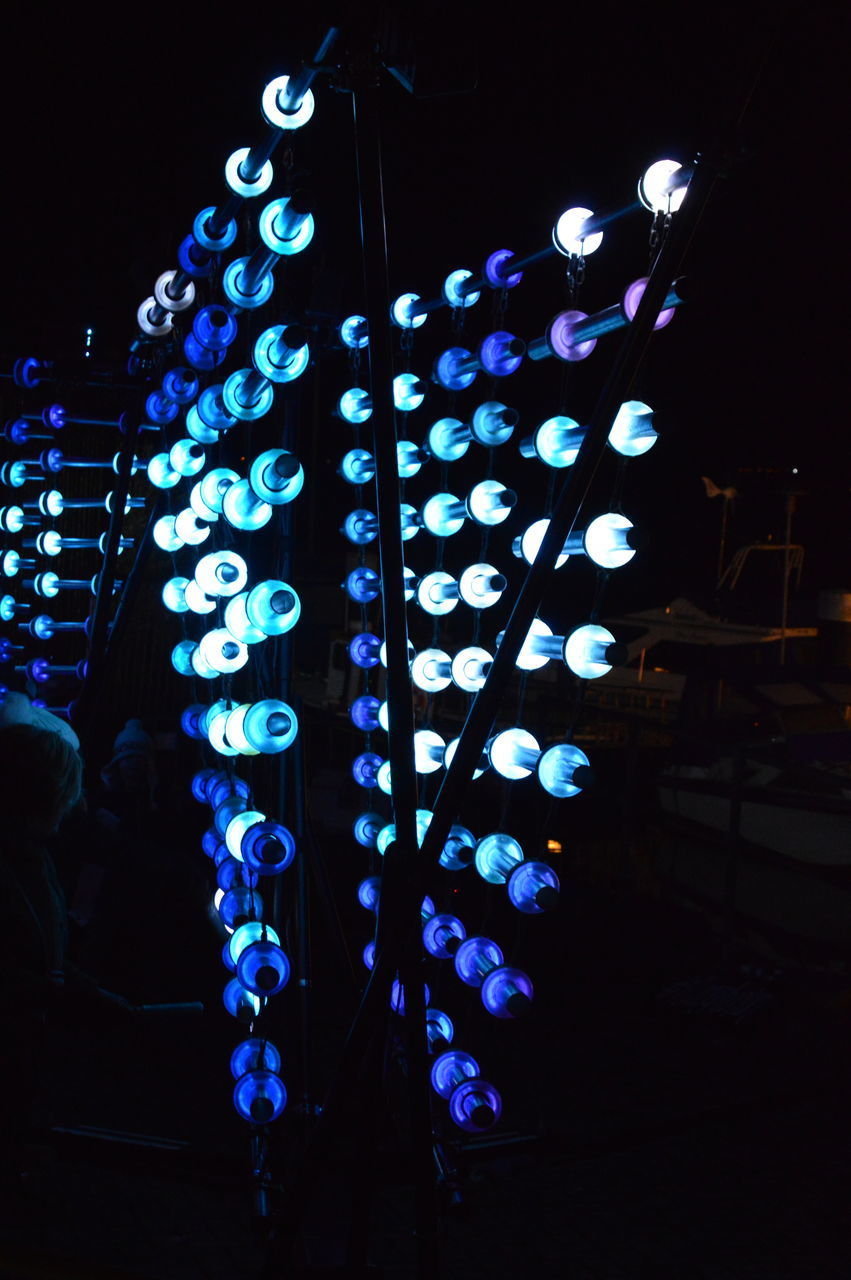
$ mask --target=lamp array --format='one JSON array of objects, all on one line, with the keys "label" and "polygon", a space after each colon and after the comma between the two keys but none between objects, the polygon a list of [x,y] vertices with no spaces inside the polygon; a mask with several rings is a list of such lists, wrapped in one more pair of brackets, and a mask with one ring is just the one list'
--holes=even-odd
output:
[{"label": "lamp array", "polygon": [[[479,277],[466,269],[449,273],[439,293],[427,300],[412,291],[399,295],[391,305],[391,322],[405,336],[397,358],[407,371],[395,375],[392,395],[396,414],[405,413],[404,437],[397,449],[402,540],[412,547],[403,585],[404,595],[432,625],[431,643],[418,649],[408,643],[412,686],[426,695],[425,722],[415,729],[412,747],[421,795],[431,776],[450,764],[458,739],[447,740],[431,722],[440,693],[449,688],[473,696],[485,685],[502,633],[497,629],[489,648],[480,630],[488,609],[510,596],[512,575],[488,546],[502,524],[511,534],[507,550],[526,565],[534,563],[549,524],[547,514],[516,530],[512,518],[518,495],[492,474],[510,456],[512,438],[521,458],[540,461],[549,472],[574,465],[587,431],[557,403],[535,421],[522,421],[522,390],[506,404],[501,392],[502,379],[530,371],[546,356],[571,366],[589,357],[599,339],[632,323],[648,278],[634,279],[616,304],[589,315],[573,306],[554,317],[528,340],[507,326],[508,291],[520,283],[524,267],[557,254],[567,258],[574,282],[584,274],[584,258],[599,249],[609,219],[579,207],[566,210],[552,230],[552,247],[519,259],[508,249],[489,256]],[[342,533],[360,561],[347,575],[343,588],[361,611],[360,626],[349,642],[349,655],[358,674],[349,715],[366,739],[351,768],[365,798],[353,826],[354,842],[375,858],[395,837],[395,823],[383,821],[373,797],[394,794],[390,763],[375,748],[372,735],[388,726],[387,707],[371,686],[372,673],[382,669],[382,632],[368,612],[383,597],[380,576],[367,559],[381,529],[365,487],[375,479],[373,458],[358,436],[372,414],[372,397],[357,385],[358,353],[370,342],[365,319],[352,314],[337,331],[350,363],[348,385],[336,401],[336,416],[354,429],[355,443],[344,452],[338,473],[356,490],[356,504],[343,522]],[[501,832],[476,840],[465,826],[454,825],[440,855],[441,867],[461,871],[472,865],[490,883],[506,883],[510,901],[522,912],[537,915],[557,902],[558,880],[549,864],[526,856],[518,841]],[[577,796],[595,780],[587,755],[570,740],[542,745],[524,726],[495,729],[472,776],[491,772],[509,783],[533,776],[553,800]],[[426,924],[425,952],[445,958],[452,954],[461,980],[481,988],[484,1006],[501,1017],[519,1009],[532,996],[529,977],[505,963],[499,947],[491,939],[471,938],[455,916],[433,914]],[[625,647],[596,620],[596,605],[590,618],[559,634],[541,618],[535,619],[515,665],[520,673],[534,672],[555,659],[580,682],[601,677],[626,657]],[[605,574],[628,565],[642,546],[638,530],[618,507],[596,512],[566,539],[558,564],[580,556]],[[457,333],[485,287],[500,292],[499,324],[474,343],[455,341],[431,359],[428,379],[414,373],[425,320],[443,308],[455,312]],[[608,432],[611,452],[624,460],[646,454],[657,440],[652,408],[637,399],[623,403]],[[642,202],[660,219],[668,219],[682,200],[690,174],[672,161],[650,169],[639,184]],[[441,618],[455,610],[460,600],[471,606],[475,620],[469,643],[448,651],[440,636]],[[484,478],[460,491],[446,481],[446,467],[472,457],[471,448],[481,448]],[[476,560],[466,565],[445,564],[449,540],[475,526],[482,540]],[[459,1054],[446,1062],[448,1096],[479,1071]],[[666,326],[686,296],[679,280],[668,293],[654,327]],[[434,461],[441,467],[440,481],[418,501],[408,495],[408,482],[427,485]],[[361,900],[375,909],[378,880],[374,874],[362,883]],[[490,383],[468,410],[459,410],[460,397],[476,395],[479,374]],[[420,842],[432,814],[420,807],[415,818]],[[426,412],[430,422],[420,437],[410,427]],[[420,557],[431,553],[436,563],[421,566]],[[414,393],[399,394],[400,377]]]}]

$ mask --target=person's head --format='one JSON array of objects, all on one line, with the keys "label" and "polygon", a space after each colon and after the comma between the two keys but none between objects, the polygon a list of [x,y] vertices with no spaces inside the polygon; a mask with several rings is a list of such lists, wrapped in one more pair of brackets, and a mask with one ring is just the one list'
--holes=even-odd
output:
[{"label": "person's head", "polygon": [[7,825],[41,834],[48,834],[56,829],[62,819],[79,801],[82,790],[82,761],[76,749],[60,734],[29,724],[0,725],[0,828]]}]

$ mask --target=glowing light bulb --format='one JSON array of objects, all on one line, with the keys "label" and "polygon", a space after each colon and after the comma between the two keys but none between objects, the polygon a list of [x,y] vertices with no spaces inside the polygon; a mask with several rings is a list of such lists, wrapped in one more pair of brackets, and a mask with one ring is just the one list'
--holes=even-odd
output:
[{"label": "glowing light bulb", "polygon": [[683,168],[680,162],[666,159],[655,162],[647,169],[638,183],[638,193],[641,203],[653,213],[674,213],[680,208],[686,193],[691,175],[690,171]]},{"label": "glowing light bulb", "polygon": [[593,221],[594,215],[590,209],[579,207],[573,207],[561,214],[553,229],[553,242],[557,250],[565,256],[589,256],[598,249],[603,239],[603,233],[594,229]]},{"label": "glowing light bulb", "polygon": [[503,833],[495,833],[481,839],[476,846],[475,859],[476,868],[481,877],[489,883],[496,884],[504,883],[513,871],[525,859],[523,849],[515,839]]}]

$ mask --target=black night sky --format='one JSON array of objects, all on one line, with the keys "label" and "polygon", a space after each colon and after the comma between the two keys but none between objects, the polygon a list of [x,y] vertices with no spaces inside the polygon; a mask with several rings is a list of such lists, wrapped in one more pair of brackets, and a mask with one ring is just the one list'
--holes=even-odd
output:
[{"label": "black night sky", "polygon": [[[802,490],[794,533],[807,548],[806,592],[841,584],[846,562],[833,532],[847,525],[848,486],[843,463],[842,171],[835,152],[847,95],[840,65],[844,24],[837,6],[629,7],[608,3],[575,18],[549,4],[534,15],[494,21],[483,6],[466,7],[462,30],[451,5],[416,5],[420,74],[428,81],[477,91],[417,100],[387,81],[385,153],[392,289],[432,294],[453,265],[478,266],[489,251],[506,244],[522,254],[544,246],[559,210],[577,202],[607,213],[630,205],[642,168],[663,154],[686,160],[709,148],[751,96],[726,177],[720,182],[685,263],[691,286],[689,306],[655,343],[641,380],[666,438],[644,479],[646,501],[657,511],[662,594],[710,591],[720,504],[705,501],[700,475],[739,489],[730,547],[770,535],[782,541],[783,488]],[[95,21],[61,15],[42,30],[29,6],[16,5],[20,52],[7,54],[2,86],[8,173],[4,206],[4,357],[80,350],[86,325],[95,327],[95,357],[122,360],[134,333],[134,310],[169,265],[198,208],[223,198],[222,165],[232,150],[262,137],[258,98],[265,81],[311,55],[327,25],[320,9],[261,34],[257,15],[219,37],[185,9],[155,8],[110,42]],[[350,97],[320,85],[315,121],[295,141],[295,165],[316,195],[319,234],[304,302],[321,310],[361,306]],[[647,218],[635,215],[614,225],[604,249],[589,261],[582,309],[608,306],[646,262]],[[564,303],[557,262],[528,272],[524,337],[532,338]],[[694,555],[682,555],[684,528],[696,539]]]}]

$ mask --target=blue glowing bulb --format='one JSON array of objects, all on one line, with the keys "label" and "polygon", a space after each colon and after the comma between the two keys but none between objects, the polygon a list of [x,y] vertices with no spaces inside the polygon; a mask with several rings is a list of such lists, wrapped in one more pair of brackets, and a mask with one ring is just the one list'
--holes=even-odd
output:
[{"label": "blue glowing bulb", "polygon": [[344,455],[339,468],[339,473],[346,482],[355,485],[367,484],[374,478],[375,472],[373,457],[366,449],[356,448],[349,451]]},{"label": "blue glowing bulb", "polygon": [[224,499],[230,487],[240,479],[237,473],[229,468],[219,467],[208,472],[199,483],[199,493],[204,505],[218,515],[222,513],[223,509]]},{"label": "blue glowing bulb", "polygon": [[358,901],[364,908],[373,912],[377,911],[380,897],[380,877],[376,876],[371,876],[364,879],[360,884],[358,888]]},{"label": "blue glowing bulb", "polygon": [[475,936],[464,941],[456,952],[454,962],[457,974],[466,984],[475,987],[480,987],[484,979],[490,972],[503,964],[503,955],[497,944],[490,939],[480,936]]},{"label": "blue glowing bulb", "polygon": [[262,1070],[247,1071],[236,1083],[233,1093],[234,1106],[239,1115],[250,1123],[256,1125],[267,1125],[277,1119],[286,1107],[287,1097],[286,1089],[280,1077],[270,1071]]},{"label": "blue glowing bulb", "polygon": [[476,563],[467,567],[458,579],[458,590],[461,599],[472,608],[481,609],[491,607],[499,601],[507,585],[507,579],[488,563]]},{"label": "blue glowing bulb", "polygon": [[461,921],[452,915],[444,914],[431,915],[423,929],[423,941],[426,951],[437,958],[450,958],[466,938],[466,931]]},{"label": "blue glowing bulb", "polygon": [[356,727],[365,732],[373,732],[379,728],[378,710],[381,704],[377,697],[367,694],[357,698],[350,708],[350,718]]},{"label": "blue glowing bulb", "polygon": [[371,811],[358,815],[353,825],[353,834],[357,843],[366,848],[375,848],[378,834],[384,824],[384,819],[378,814]]},{"label": "blue glowing bulb", "polygon": [[393,323],[403,329],[413,329],[422,326],[426,318],[426,312],[416,313],[416,305],[422,301],[418,294],[409,292],[401,295],[394,300],[390,308],[390,316]]},{"label": "blue glowing bulb", "polygon": [[275,929],[259,920],[252,920],[239,925],[232,933],[227,942],[228,954],[235,971],[242,952],[249,946],[259,942],[268,941],[279,945],[280,939]]},{"label": "blue glowing bulb", "polygon": [[493,1085],[481,1079],[463,1081],[453,1092],[449,1100],[450,1115],[454,1123],[460,1128],[469,1132],[480,1132],[489,1128],[498,1122],[502,1111],[502,1103],[500,1095]]},{"label": "blue glowing bulb", "polygon": [[426,1028],[429,1045],[429,1051],[433,1053],[441,1051],[444,1045],[451,1044],[454,1036],[454,1026],[449,1016],[431,1005],[426,1011]]},{"label": "blue glowing bulb", "polygon": [[523,1016],[528,1012],[533,996],[532,980],[522,970],[509,966],[500,965],[487,974],[482,983],[481,990],[482,1001],[486,1009],[493,1015],[502,1019]]},{"label": "blue glowing bulb", "polygon": [[507,887],[510,901],[517,909],[526,914],[539,914],[556,906],[558,902],[560,886],[557,875],[547,864],[537,861],[520,864],[510,876]]},{"label": "blue glowing bulb", "polygon": [[279,875],[290,866],[295,858],[296,848],[295,840],[291,832],[280,823],[270,820],[256,822],[247,828],[242,837],[241,849],[246,865],[257,871],[259,875]]},{"label": "blue glowing bulb", "polygon": [[451,575],[442,571],[436,571],[426,575],[419,582],[416,592],[417,603],[425,612],[433,616],[442,616],[453,610],[457,605],[459,596],[458,583]]},{"label": "blue glowing bulb", "polygon": [[455,1088],[465,1080],[479,1077],[480,1073],[479,1065],[471,1055],[458,1050],[451,1050],[440,1055],[432,1065],[430,1076],[432,1086],[439,1096],[448,1100]]},{"label": "blue glowing bulb", "polygon": [[225,987],[223,998],[225,1007],[229,1013],[240,1021],[247,1023],[252,1022],[260,1012],[261,1000],[254,994],[246,990],[239,982],[237,978],[232,978]]},{"label": "blue glowing bulb", "polygon": [[282,701],[274,699],[265,699],[252,705],[246,714],[243,723],[243,732],[250,745],[259,752],[266,754],[278,753],[289,747],[294,740],[298,731],[298,720],[292,708]]},{"label": "blue glowing bulb", "polygon": [[342,530],[345,537],[355,545],[365,545],[376,537],[378,532],[378,519],[374,513],[366,509],[358,508],[348,514],[344,522]]},{"label": "blue glowing bulb", "polygon": [[447,276],[443,286],[443,295],[447,303],[454,308],[468,307],[474,305],[481,296],[480,290],[471,289],[469,282],[473,279],[473,273],[465,269],[456,269]]},{"label": "blue glowing bulb", "polygon": [[196,565],[194,577],[200,589],[209,597],[230,597],[242,591],[246,585],[248,570],[245,560],[234,551],[219,551],[203,556]]},{"label": "blue glowing bulb", "polygon": [[230,1069],[234,1078],[238,1079],[248,1071],[265,1070],[277,1073],[281,1070],[281,1054],[271,1041],[256,1036],[242,1042],[234,1049],[230,1061]]},{"label": "blue glowing bulb", "polygon": [[346,318],[339,327],[340,338],[344,345],[352,350],[363,349],[368,345],[368,329],[366,319],[362,316],[355,314]]},{"label": "blue glowing bulb", "polygon": [[256,341],[253,353],[253,361],[260,374],[274,383],[288,383],[299,378],[309,364],[310,354],[303,330],[298,326],[277,325],[265,331]]},{"label": "blue glowing bulb", "polygon": [[480,443],[487,447],[495,447],[507,442],[511,437],[519,419],[517,411],[498,401],[486,401],[477,407],[472,416],[470,427],[473,437]]},{"label": "blue glowing bulb", "polygon": [[[394,979],[391,987],[390,1006],[393,1011],[401,1016],[406,1015],[405,989],[403,985],[398,979]],[[424,1002],[427,1007],[430,999],[430,991],[427,985],[423,983]]]},{"label": "blue glowing bulb", "polygon": [[352,661],[358,666],[365,669],[371,668],[378,665],[380,660],[379,652],[381,647],[381,642],[378,637],[371,633],[360,633],[353,638],[349,645],[349,653]]},{"label": "blue glowing bulb", "polygon": [[274,514],[272,505],[256,496],[251,486],[250,482],[247,478],[238,480],[229,486],[225,492],[222,504],[222,512],[226,521],[234,528],[245,531],[252,531],[265,526]]},{"label": "blue glowing bulb", "polygon": [[383,762],[381,757],[372,752],[367,752],[357,756],[352,765],[352,772],[355,782],[360,786],[366,788],[375,788],[378,784],[377,777],[379,769]]},{"label": "blue glowing bulb", "polygon": [[278,993],[287,984],[290,974],[290,965],[285,953],[278,945],[267,940],[251,943],[241,952],[237,964],[237,978],[247,990],[262,997],[267,997]]},{"label": "blue glowing bulb", "polygon": [[181,480],[181,473],[172,466],[168,452],[154,455],[150,460],[147,467],[147,475],[150,482],[153,486],[163,490],[174,487]]},{"label": "blue glowing bulb", "polygon": [[360,566],[348,573],[344,586],[349,598],[358,603],[368,603],[376,599],[380,593],[381,587],[379,575],[372,569],[366,566]]}]

